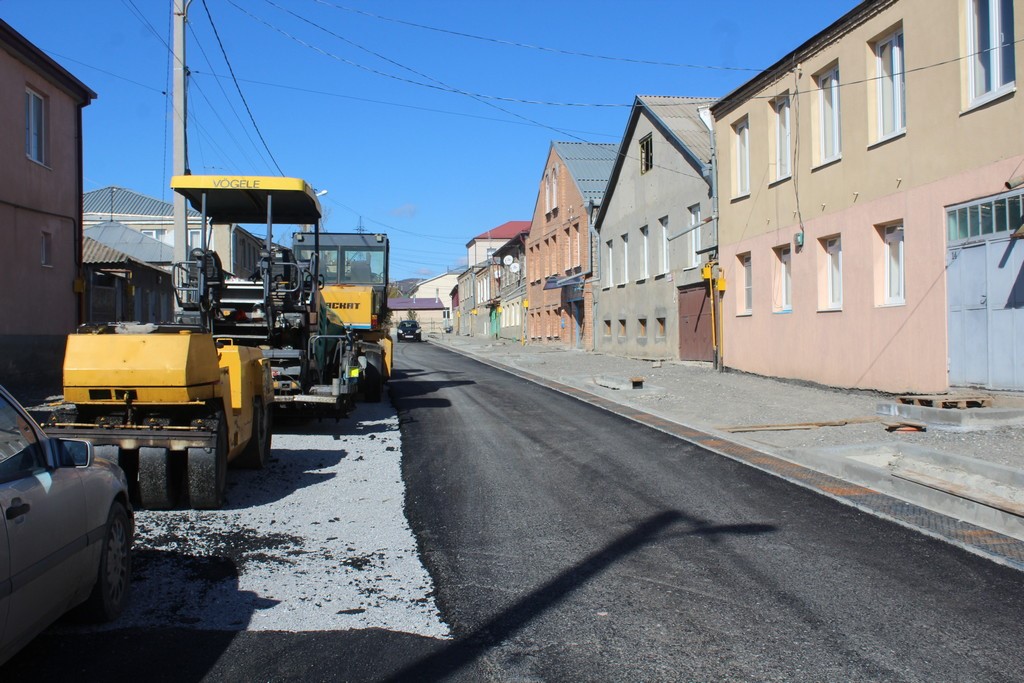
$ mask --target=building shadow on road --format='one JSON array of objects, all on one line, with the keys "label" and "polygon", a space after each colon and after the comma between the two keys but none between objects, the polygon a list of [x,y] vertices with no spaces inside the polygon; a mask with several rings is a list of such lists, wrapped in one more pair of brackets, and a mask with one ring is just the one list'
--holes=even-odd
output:
[{"label": "building shadow on road", "polygon": [[[650,517],[577,564],[563,571],[545,584],[526,595],[472,631],[387,677],[386,681],[428,681],[445,679],[457,674],[465,667],[470,666],[490,649],[506,641],[539,617],[569,598],[573,593],[617,563],[646,547],[669,538],[692,535],[713,536],[762,534],[777,531],[774,525],[752,523],[727,525],[713,525],[690,517],[677,510],[667,510]],[[685,523],[689,528],[675,529]]]}]

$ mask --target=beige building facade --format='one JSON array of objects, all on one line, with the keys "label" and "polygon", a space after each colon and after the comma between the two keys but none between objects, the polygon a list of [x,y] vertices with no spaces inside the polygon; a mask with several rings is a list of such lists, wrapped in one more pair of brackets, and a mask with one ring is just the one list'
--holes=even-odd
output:
[{"label": "beige building facade", "polygon": [[1024,389],[1024,291],[1021,248],[1011,237],[1021,224],[1021,192],[1011,188],[1024,167],[1024,103],[1014,87],[1022,50],[1013,41],[1024,35],[1024,3],[994,0],[875,0],[864,3],[713,106],[718,157],[720,267],[728,282],[722,305],[724,365],[760,374],[808,380],[832,386],[920,393],[942,392],[953,384]]}]

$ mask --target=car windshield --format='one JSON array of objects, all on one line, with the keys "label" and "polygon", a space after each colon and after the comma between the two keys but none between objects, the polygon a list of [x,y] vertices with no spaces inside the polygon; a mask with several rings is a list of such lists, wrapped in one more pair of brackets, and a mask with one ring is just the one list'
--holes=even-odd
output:
[{"label": "car windshield", "polygon": [[399,325],[400,328],[406,329],[410,328],[414,329],[417,327],[417,323],[414,321],[402,321]]}]

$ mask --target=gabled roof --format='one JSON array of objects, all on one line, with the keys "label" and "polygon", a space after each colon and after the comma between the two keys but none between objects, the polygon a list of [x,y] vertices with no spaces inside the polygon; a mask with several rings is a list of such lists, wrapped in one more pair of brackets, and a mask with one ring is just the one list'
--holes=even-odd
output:
[{"label": "gabled roof", "polygon": [[173,247],[130,228],[121,223],[113,221],[107,221],[84,230],[84,235],[106,246],[123,252],[136,260],[152,264],[173,263]]},{"label": "gabled roof", "polygon": [[709,107],[717,101],[713,98],[654,96],[636,96],[635,111],[638,104],[642,106],[660,125],[680,142],[704,165],[710,164],[711,153],[710,134],[707,128],[701,120],[698,112],[700,107]]},{"label": "gabled roof", "polygon": [[[173,217],[173,203],[153,198],[131,190],[114,186],[109,186],[83,194],[83,213],[88,214],[97,214],[112,217],[125,216]],[[188,216],[198,218],[201,214],[190,207],[186,207]]]},{"label": "gabled roof", "polygon": [[528,233],[530,231],[531,221],[509,221],[475,237],[466,244],[467,249],[477,240],[499,240],[506,241],[515,237],[524,232]]},{"label": "gabled roof", "polygon": [[[701,120],[699,114],[700,109],[712,105],[716,100],[712,98],[645,96],[637,95],[625,131],[621,141],[614,168],[608,180],[607,187],[613,188],[624,164],[631,160],[636,161],[636,156],[630,157],[629,151],[641,114],[646,113],[656,128],[706,177],[710,174],[710,159],[711,153],[710,132]],[[595,225],[599,227],[603,220],[607,206],[603,201]],[[658,165],[657,157],[654,163]]]},{"label": "gabled roof", "polygon": [[615,143],[599,143],[555,141],[552,145],[564,163],[567,170],[573,179],[584,201],[592,199],[596,205],[600,203],[617,157],[618,147]]}]

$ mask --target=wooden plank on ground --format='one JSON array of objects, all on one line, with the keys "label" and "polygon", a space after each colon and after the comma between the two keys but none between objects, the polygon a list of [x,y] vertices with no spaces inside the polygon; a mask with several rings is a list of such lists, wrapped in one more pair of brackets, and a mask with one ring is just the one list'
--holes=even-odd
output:
[{"label": "wooden plank on ground", "polygon": [[791,423],[716,427],[721,431],[732,433],[763,431],[806,430],[824,427],[838,427],[853,424],[871,423],[880,421],[879,417],[873,416],[871,417],[860,417],[837,420]]}]

